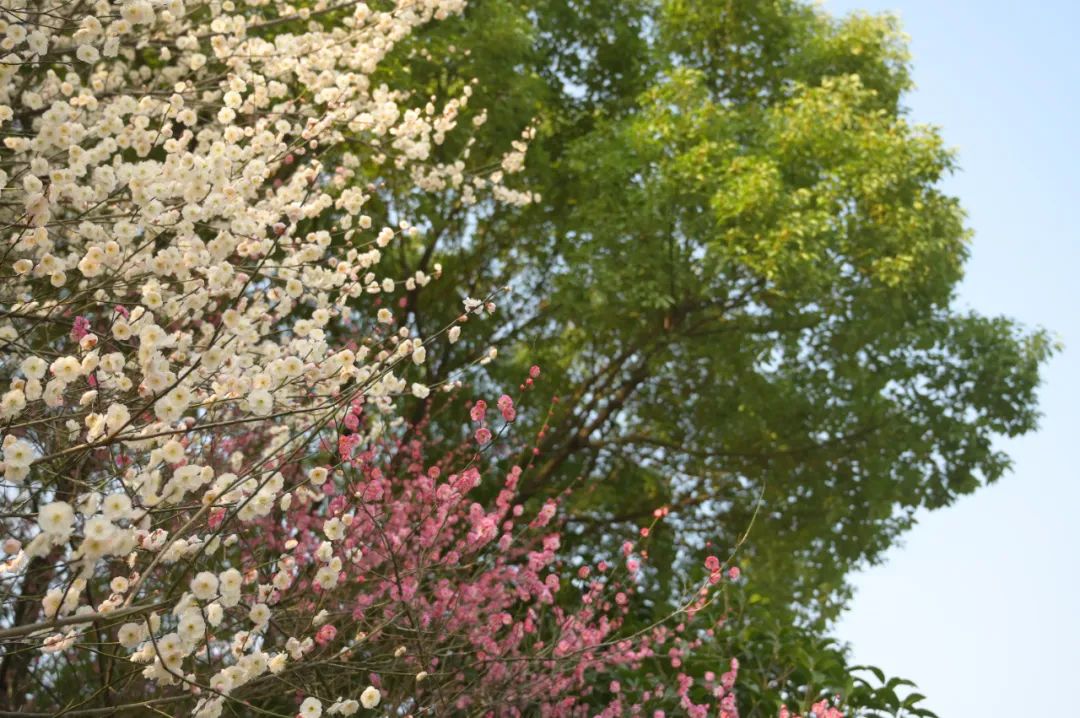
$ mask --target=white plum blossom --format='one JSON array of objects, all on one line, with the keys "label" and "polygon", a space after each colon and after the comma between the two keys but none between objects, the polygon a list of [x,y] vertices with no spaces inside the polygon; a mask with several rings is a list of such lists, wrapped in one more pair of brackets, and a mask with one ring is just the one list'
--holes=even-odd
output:
[{"label": "white plum blossom", "polygon": [[118,492],[109,495],[105,497],[102,503],[102,511],[104,516],[108,519],[113,521],[128,518],[132,509],[132,503],[130,497],[123,493]]},{"label": "white plum blossom", "polygon": [[323,712],[322,702],[313,697],[308,697],[301,703],[298,715],[302,718],[320,718]]},{"label": "white plum blossom", "polygon": [[371,709],[379,705],[381,698],[381,694],[379,690],[373,686],[368,686],[361,694],[360,701],[365,709]]},{"label": "white plum blossom", "polygon": [[142,623],[126,622],[118,630],[117,636],[120,643],[124,648],[132,649],[142,641],[145,634],[145,627]]},{"label": "white plum blossom", "polygon": [[5,474],[6,478],[13,479],[17,474],[19,479],[26,474],[34,458],[34,450],[32,445],[24,439],[17,439],[9,434],[4,440],[3,449],[3,458],[6,471]]},{"label": "white plum blossom", "polygon": [[348,699],[342,700],[340,699],[327,709],[327,713],[331,715],[351,716],[357,713],[360,707],[360,703],[354,699]]},{"label": "white plum blossom", "polygon": [[217,576],[209,571],[204,571],[195,575],[190,584],[190,590],[195,597],[201,600],[209,600],[213,598],[217,595],[219,582]]},{"label": "white plum blossom", "polygon": [[[294,679],[292,667],[317,654],[316,630],[331,631],[336,614],[311,621],[297,585],[315,595],[345,586],[369,549],[346,540],[363,518],[356,512],[333,516],[320,525],[327,541],[260,542],[260,532],[302,502],[326,499],[339,469],[321,448],[333,446],[344,409],[351,409],[359,448],[402,425],[401,407],[455,382],[429,378],[423,366],[441,338],[421,336],[409,323],[404,297],[443,275],[438,263],[391,277],[383,253],[409,252],[424,228],[406,209],[389,220],[380,214],[388,188],[381,171],[404,179],[406,196],[453,188],[463,204],[528,204],[534,195],[509,187],[506,177],[521,170],[531,129],[492,166],[472,167],[467,153],[479,124],[462,121],[474,92],[471,83],[438,97],[412,93],[383,78],[386,61],[420,27],[464,12],[465,0],[401,0],[384,3],[287,3],[276,0],[102,0],[90,3],[13,3],[0,13],[0,126],[0,182],[4,280],[0,285],[2,363],[7,369],[0,387],[0,475],[6,586],[26,586],[27,565],[49,564],[34,591],[2,593],[35,620],[88,616],[53,630],[25,629],[42,650],[88,661],[119,651],[151,698],[187,695],[183,710],[199,718],[229,715],[229,703],[260,678],[273,680],[277,690]],[[346,716],[378,705],[383,695],[369,686],[358,699],[338,699],[326,712]],[[459,131],[466,151],[444,163],[441,145]],[[319,718],[324,704],[309,695],[299,714]],[[484,312],[485,300],[468,300],[466,312]],[[456,323],[447,334],[451,344],[462,334]]]},{"label": "white plum blossom", "polygon": [[323,526],[324,535],[331,541],[337,541],[344,537],[345,533],[345,525],[340,519],[335,517],[326,521]]},{"label": "white plum blossom", "polygon": [[264,416],[270,413],[273,408],[273,396],[265,389],[257,389],[248,396],[248,406],[251,412],[258,415]]},{"label": "white plum blossom", "polygon": [[250,610],[248,616],[252,623],[259,627],[265,626],[268,622],[271,616],[271,612],[268,606],[264,603],[256,603]]},{"label": "white plum blossom", "polygon": [[72,534],[75,518],[74,511],[71,505],[64,501],[55,501],[41,507],[38,513],[38,524],[42,532],[65,540]]}]

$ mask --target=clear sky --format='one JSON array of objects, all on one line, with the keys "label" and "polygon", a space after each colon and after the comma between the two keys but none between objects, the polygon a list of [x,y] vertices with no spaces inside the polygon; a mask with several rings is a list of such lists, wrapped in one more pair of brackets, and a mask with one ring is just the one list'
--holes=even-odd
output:
[{"label": "clear sky", "polygon": [[1080,2],[1070,0],[824,0],[823,7],[836,14],[858,9],[895,12],[910,35],[917,89],[906,101],[915,120],[939,125],[948,143],[958,148],[962,171],[947,182],[947,190],[960,198],[976,234],[960,303],[989,314],[1005,314],[1054,331],[1067,347],[1048,367],[1040,397],[1044,416],[1039,433],[1003,444],[1016,461],[1011,475],[946,509],[926,515],[882,564],[857,576],[855,605],[836,630],[852,647],[855,659],[917,681],[929,707],[943,718],[1045,716],[1072,713],[1069,686],[1080,686],[1080,468],[1080,247],[1077,217],[1080,201],[1080,53],[1076,53]]}]

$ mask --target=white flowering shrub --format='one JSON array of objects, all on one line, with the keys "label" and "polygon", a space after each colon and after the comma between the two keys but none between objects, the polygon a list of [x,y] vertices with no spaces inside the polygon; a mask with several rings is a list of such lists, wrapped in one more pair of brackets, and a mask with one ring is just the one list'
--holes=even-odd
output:
[{"label": "white flowering shrub", "polygon": [[[382,59],[418,26],[463,11],[463,0],[398,0],[394,3],[158,0],[10,0],[0,10],[0,412],[3,550],[0,580],[0,709],[81,712],[117,705],[213,718],[248,684],[278,675],[277,692],[297,692],[300,715],[320,716],[325,706],[288,678],[287,665],[304,660],[321,625],[314,617],[284,621],[296,633],[272,635],[275,594],[292,580],[278,547],[259,552],[256,524],[318,494],[328,472],[310,458],[336,454],[342,419],[362,403],[366,419],[350,433],[355,446],[394,428],[399,396],[426,397],[432,388],[409,377],[412,366],[425,362],[426,348],[395,318],[395,292],[426,284],[440,275],[382,276],[381,251],[419,231],[405,217],[380,227],[364,211],[380,166],[414,177],[414,192],[455,188],[461,201],[529,202],[530,196],[503,186],[501,178],[521,168],[528,131],[493,174],[469,174],[466,159],[444,166],[428,160],[470,98],[468,86],[456,97],[414,98],[371,80]],[[380,690],[365,683],[325,709],[345,715],[380,704]],[[320,586],[332,589],[341,560],[329,550]],[[331,345],[327,326],[354,337],[349,346]],[[460,320],[444,332],[428,341],[456,340]],[[464,312],[484,312],[485,302],[469,300]],[[75,674],[85,685],[63,687]]]}]

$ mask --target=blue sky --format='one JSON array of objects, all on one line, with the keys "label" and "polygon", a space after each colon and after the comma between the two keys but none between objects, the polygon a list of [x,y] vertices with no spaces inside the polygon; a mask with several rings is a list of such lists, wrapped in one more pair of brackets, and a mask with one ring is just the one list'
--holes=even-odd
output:
[{"label": "blue sky", "polygon": [[855,605],[836,630],[853,648],[854,658],[916,681],[929,706],[943,718],[1046,716],[1068,711],[1067,687],[1080,682],[1080,523],[1075,516],[1080,505],[1080,320],[1080,252],[1076,216],[1080,200],[1080,55],[1075,51],[1080,2],[1055,0],[1029,2],[980,0],[825,0],[821,5],[834,14],[860,9],[898,13],[911,40],[917,90],[906,101],[915,120],[939,125],[948,143],[958,149],[962,170],[945,185],[965,206],[975,238],[959,303],[989,314],[1005,314],[1050,329],[1067,345],[1047,369],[1040,399],[1044,415],[1039,433],[1002,444],[1015,458],[1012,474],[945,510],[926,515],[884,562],[857,576]]}]

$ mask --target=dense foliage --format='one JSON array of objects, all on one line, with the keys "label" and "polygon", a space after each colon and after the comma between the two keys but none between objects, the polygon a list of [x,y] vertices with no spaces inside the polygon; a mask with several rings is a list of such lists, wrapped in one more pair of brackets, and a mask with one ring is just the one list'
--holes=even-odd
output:
[{"label": "dense foliage", "polygon": [[[754,522],[739,559],[750,582],[780,621],[796,623],[820,637],[850,597],[847,578],[853,569],[877,560],[923,508],[937,509],[1001,476],[1010,464],[994,440],[1034,429],[1039,368],[1053,349],[1045,333],[965,310],[954,300],[970,241],[958,203],[939,187],[956,162],[935,128],[911,123],[902,102],[910,84],[906,41],[894,18],[858,14],[838,19],[803,1],[719,3],[682,0],[473,2],[461,18],[425,32],[421,41],[457,52],[452,60],[428,61],[419,50],[385,67],[387,74],[426,93],[476,77],[490,137],[511,140],[522,122],[536,123],[527,166],[514,185],[543,197],[526,208],[464,207],[452,191],[416,198],[408,205],[426,229],[421,241],[388,258],[408,270],[439,261],[459,281],[430,286],[410,297],[409,320],[421,335],[446,320],[441,311],[458,287],[510,286],[500,324],[433,357],[432,374],[459,369],[489,340],[500,344],[501,358],[476,380],[504,387],[531,361],[540,361],[561,400],[544,435],[543,462],[524,490],[537,501],[574,487],[567,506],[574,547],[584,553],[613,546],[663,504],[672,518],[651,537],[656,564],[648,580],[659,613],[707,543],[730,545]],[[473,148],[479,164],[500,145],[497,140]],[[544,412],[522,416],[534,428],[547,418]]]},{"label": "dense foliage", "polygon": [[[426,63],[412,55],[398,69],[403,80],[426,90],[453,86],[457,77],[479,77],[488,127],[510,129],[533,117],[539,132],[518,185],[544,198],[526,209],[462,206],[453,191],[416,199],[411,208],[426,227],[422,241],[389,258],[411,269],[438,260],[457,281],[429,287],[410,299],[410,320],[421,333],[442,325],[445,294],[462,287],[510,285],[514,290],[496,337],[505,339],[494,382],[503,385],[539,356],[563,399],[544,444],[546,462],[532,490],[542,494],[581,479],[596,489],[575,509],[594,535],[632,525],[664,502],[704,539],[730,543],[765,499],[744,560],[768,594],[819,616],[832,617],[846,596],[844,578],[853,567],[875,558],[908,526],[916,507],[938,508],[1000,476],[1009,463],[992,438],[1023,433],[1035,427],[1038,368],[1051,349],[1045,333],[1026,331],[1008,319],[975,315],[954,305],[969,240],[957,202],[938,187],[955,162],[934,128],[911,124],[901,103],[909,82],[905,44],[892,18],[864,16],[837,19],[801,2],[589,2],[477,3],[458,21],[433,30],[433,41],[470,48],[458,63]],[[458,368],[477,348],[466,340],[431,368]]]},{"label": "dense foliage", "polygon": [[199,715],[456,714],[788,716],[790,709],[834,717],[833,696],[857,714],[925,714],[894,678],[852,667],[825,631],[848,598],[848,572],[879,557],[922,507],[937,508],[1001,475],[1009,464],[992,440],[1033,429],[1039,367],[1051,349],[1044,334],[954,306],[968,239],[957,203],[938,188],[954,161],[934,129],[910,124],[901,104],[909,85],[904,40],[889,17],[834,18],[802,2],[411,0],[356,2],[25,0],[0,8],[0,248],[0,433],[3,441],[0,712],[72,716],[155,710]]}]

